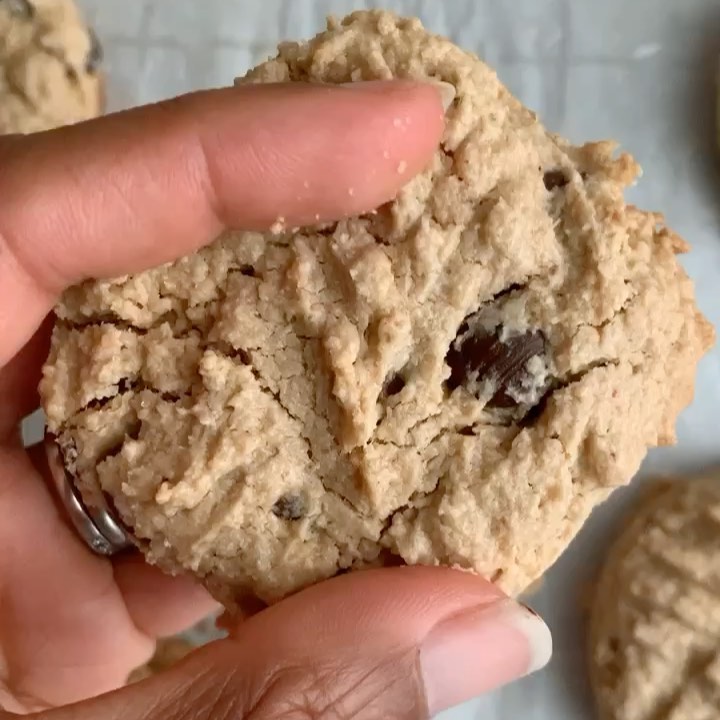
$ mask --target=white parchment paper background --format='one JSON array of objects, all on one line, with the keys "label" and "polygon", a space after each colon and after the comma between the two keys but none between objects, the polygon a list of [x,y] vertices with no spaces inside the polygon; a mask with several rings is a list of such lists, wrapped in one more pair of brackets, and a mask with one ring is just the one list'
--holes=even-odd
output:
[{"label": "white parchment paper background", "polygon": [[[630,196],[637,205],[665,211],[671,225],[691,242],[695,250],[683,260],[697,283],[700,305],[716,324],[720,323],[720,177],[714,141],[714,76],[720,44],[720,1],[704,0],[387,0],[383,3],[334,0],[81,0],[106,47],[110,109],[117,109],[195,89],[226,84],[252,64],[272,54],[277,40],[312,36],[328,13],[340,14],[372,4],[420,16],[431,30],[449,35],[490,62],[514,92],[540,114],[545,124],[577,141],[614,136],[637,156],[646,174]],[[585,676],[582,606],[599,557],[642,480],[599,510],[532,600],[548,620],[555,634],[556,652],[551,668],[509,689],[446,714],[447,720],[580,720],[593,717]],[[717,350],[701,366],[696,402],[679,421],[679,446],[651,453],[640,476],[693,470],[720,462],[720,354]]]}]

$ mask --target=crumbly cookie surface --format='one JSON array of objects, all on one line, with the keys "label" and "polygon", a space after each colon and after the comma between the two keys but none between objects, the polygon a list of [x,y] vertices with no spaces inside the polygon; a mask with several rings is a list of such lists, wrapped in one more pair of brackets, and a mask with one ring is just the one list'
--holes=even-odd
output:
[{"label": "crumbly cookie surface", "polygon": [[715,720],[720,714],[720,474],[710,477],[659,486],[612,548],[596,592],[591,625],[591,670],[595,692],[604,719],[611,720]]},{"label": "crumbly cookie surface", "polygon": [[102,111],[102,78],[100,74],[101,48],[97,39],[85,24],[74,0],[0,0],[0,133],[30,133],[80,121],[97,116]]},{"label": "crumbly cookie surface", "polygon": [[696,362],[712,341],[712,330],[695,306],[692,285],[674,257],[686,247],[656,216],[625,205],[622,191],[639,172],[629,155],[614,156],[611,142],[575,147],[547,132],[476,57],[425,31],[419,22],[377,11],[355,13],[306,44],[285,43],[276,58],[250,72],[245,82],[307,81],[336,83],[376,78],[435,78],[452,84],[457,90],[442,144],[426,172],[410,181],[395,200],[373,214],[326,226],[273,234],[229,233],[193,256],[138,275],[77,286],[64,296],[41,389],[49,423],[88,502],[101,490],[111,499],[150,560],[172,571],[193,571],[229,606],[251,593],[270,603],[303,586],[350,569],[397,562],[453,565],[476,570],[515,594],[527,587],[558,557],[594,506],[633,476],[648,447],[673,441],[675,416],[691,400]]}]

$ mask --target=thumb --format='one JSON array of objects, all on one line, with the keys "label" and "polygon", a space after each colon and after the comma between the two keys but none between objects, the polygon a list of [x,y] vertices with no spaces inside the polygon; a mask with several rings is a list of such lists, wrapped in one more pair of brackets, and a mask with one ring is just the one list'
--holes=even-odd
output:
[{"label": "thumb", "polygon": [[237,628],[230,638],[202,648],[168,672],[112,694],[37,716],[43,720],[86,720],[122,718],[126,720],[208,720],[215,718],[266,720],[281,718],[422,719],[543,667],[552,653],[549,629],[534,613],[502,595],[497,588],[473,575],[441,568],[395,568],[348,574],[305,591],[253,617]]}]

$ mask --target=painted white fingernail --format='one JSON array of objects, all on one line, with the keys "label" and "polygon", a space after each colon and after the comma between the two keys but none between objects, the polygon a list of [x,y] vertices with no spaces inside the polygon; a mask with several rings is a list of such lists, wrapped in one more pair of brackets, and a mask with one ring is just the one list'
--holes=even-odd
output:
[{"label": "painted white fingernail", "polygon": [[526,675],[532,674],[544,668],[551,660],[553,649],[553,644],[550,629],[538,614],[528,606],[519,603],[520,613],[513,609],[512,614],[515,624],[528,639],[532,654]]},{"label": "painted white fingernail", "polygon": [[[432,85],[438,89],[443,108],[446,113],[457,96],[457,91],[454,85],[443,80],[436,80],[432,78],[423,79],[416,82],[423,82],[428,85]],[[337,83],[337,87],[352,88],[356,88],[359,90],[367,89],[370,85],[384,85],[392,81],[384,80],[358,80],[354,82],[344,83]],[[248,84],[246,78],[238,77],[232,82],[235,87]]]},{"label": "painted white fingernail", "polygon": [[505,599],[492,604],[470,609],[443,621],[433,628],[421,645],[420,664],[429,711],[434,714],[535,672],[547,664],[552,654],[552,640],[548,627],[534,612],[510,599]]},{"label": "painted white fingernail", "polygon": [[[445,112],[449,109],[457,95],[456,87],[448,82],[432,79],[428,79],[421,81],[436,87],[440,94],[443,107]],[[357,81],[337,84],[339,87],[365,89],[370,84],[384,83],[389,81],[369,80],[371,81]],[[247,84],[247,82],[243,77],[238,77],[233,80],[234,87]]]},{"label": "painted white fingernail", "polygon": [[446,113],[452,104],[457,94],[455,86],[449,83],[442,81],[436,81],[434,80],[430,82],[437,87],[440,93],[443,106]]},{"label": "painted white fingernail", "polygon": [[[456,88],[452,84],[442,81],[430,79],[419,81],[433,86],[437,88],[440,94],[443,107],[446,113],[456,97]],[[362,89],[363,87],[367,87],[368,83],[388,82],[386,81],[356,81],[358,82],[340,83],[341,87]]]}]

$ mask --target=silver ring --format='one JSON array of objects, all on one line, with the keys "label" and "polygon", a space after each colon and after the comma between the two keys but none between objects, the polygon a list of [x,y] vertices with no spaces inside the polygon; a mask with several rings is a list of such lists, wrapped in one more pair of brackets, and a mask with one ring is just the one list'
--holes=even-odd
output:
[{"label": "silver ring", "polygon": [[48,435],[45,439],[45,448],[49,467],[58,494],[77,533],[94,553],[105,556],[114,555],[134,545],[132,539],[105,503],[98,507],[91,507],[85,504],[80,493],[74,485],[73,478],[65,466],[60,449],[55,439]]}]

